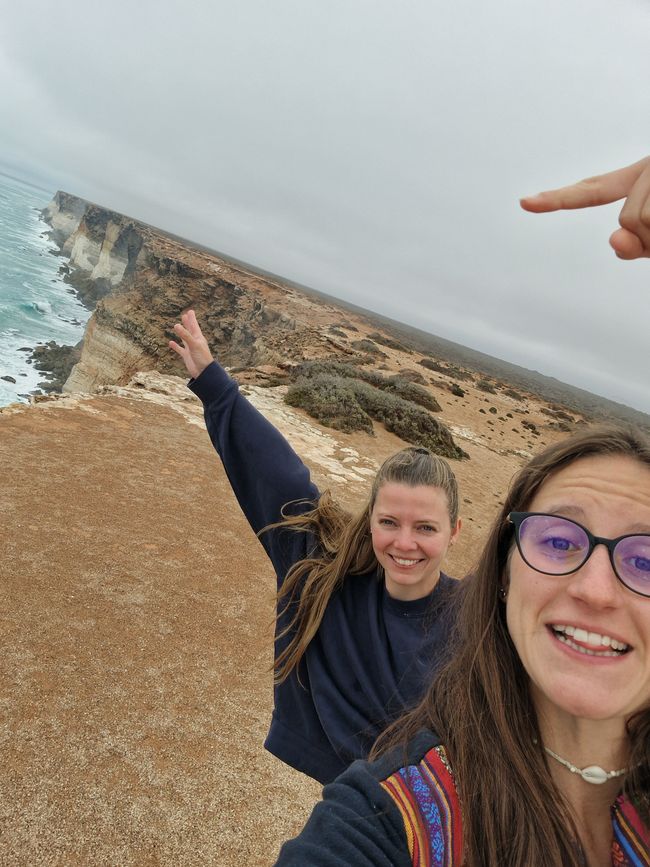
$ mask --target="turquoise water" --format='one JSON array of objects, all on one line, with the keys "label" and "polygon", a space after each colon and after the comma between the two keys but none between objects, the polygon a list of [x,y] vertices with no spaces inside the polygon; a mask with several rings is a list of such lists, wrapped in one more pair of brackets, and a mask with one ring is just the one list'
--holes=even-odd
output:
[{"label": "turquoise water", "polygon": [[58,269],[62,259],[52,254],[58,248],[42,234],[49,228],[40,218],[39,212],[53,196],[0,173],[0,377],[9,376],[16,380],[15,384],[0,379],[0,406],[17,401],[27,402],[29,395],[45,377],[28,363],[29,353],[21,350],[53,340],[60,344],[74,345],[82,338],[85,324],[90,314],[59,276]]}]

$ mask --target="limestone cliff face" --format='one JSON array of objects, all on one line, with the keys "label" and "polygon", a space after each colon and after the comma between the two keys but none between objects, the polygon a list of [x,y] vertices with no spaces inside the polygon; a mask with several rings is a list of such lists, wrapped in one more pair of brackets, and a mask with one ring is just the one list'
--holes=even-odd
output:
[{"label": "limestone cliff face", "polygon": [[64,391],[92,391],[105,384],[124,384],[138,370],[156,369],[166,373],[182,373],[177,357],[167,348],[172,326],[184,310],[194,307],[209,341],[223,363],[232,367],[283,363],[291,359],[302,360],[307,346],[311,357],[331,352],[332,337],[327,332],[333,316],[332,308],[279,281],[261,275],[240,264],[198,248],[130,218],[59,192],[44,212],[44,218],[52,225],[52,234],[69,258],[69,280],[86,300],[97,302],[86,330],[81,357],[64,386]]},{"label": "limestone cliff face", "polygon": [[51,202],[43,209],[42,214],[43,218],[51,227],[50,235],[58,246],[62,247],[71,235],[76,231],[88,205],[86,201],[62,191],[58,191]]}]

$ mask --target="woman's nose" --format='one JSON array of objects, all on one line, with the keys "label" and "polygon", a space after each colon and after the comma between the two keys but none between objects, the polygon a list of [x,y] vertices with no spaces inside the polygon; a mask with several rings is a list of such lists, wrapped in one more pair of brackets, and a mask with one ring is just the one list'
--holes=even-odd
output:
[{"label": "woman's nose", "polygon": [[578,598],[595,608],[606,608],[615,606],[620,597],[621,585],[614,571],[607,548],[600,544],[595,547],[586,563],[570,576],[569,591],[574,598]]},{"label": "woman's nose", "polygon": [[412,531],[408,528],[400,528],[397,533],[394,542],[395,546],[402,550],[412,550],[415,546]]}]

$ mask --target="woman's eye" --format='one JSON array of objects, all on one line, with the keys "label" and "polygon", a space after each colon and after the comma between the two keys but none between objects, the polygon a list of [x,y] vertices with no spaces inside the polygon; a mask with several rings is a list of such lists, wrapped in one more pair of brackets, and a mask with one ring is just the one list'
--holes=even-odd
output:
[{"label": "woman's eye", "polygon": [[540,540],[540,546],[554,552],[572,552],[580,549],[580,546],[574,542],[574,541],[563,536],[548,536]]},{"label": "woman's eye", "polygon": [[650,558],[641,556],[638,556],[630,558],[629,563],[634,571],[643,573],[650,574]]},{"label": "woman's eye", "polygon": [[422,531],[429,533],[435,532],[435,528],[433,526],[429,525],[422,525],[418,528]]},{"label": "woman's eye", "polygon": [[379,520],[379,524],[385,526],[394,526],[394,522],[391,519],[385,518]]}]

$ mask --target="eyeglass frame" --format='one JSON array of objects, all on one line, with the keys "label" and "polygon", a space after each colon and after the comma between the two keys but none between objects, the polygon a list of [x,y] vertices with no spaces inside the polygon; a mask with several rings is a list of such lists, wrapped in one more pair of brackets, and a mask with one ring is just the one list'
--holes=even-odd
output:
[{"label": "eyeglass frame", "polygon": [[[650,598],[650,591],[646,594],[629,586],[619,574],[614,561],[614,551],[616,547],[622,540],[632,537],[642,537],[650,539],[650,533],[630,533],[611,539],[594,535],[591,531],[575,520],[561,515],[541,512],[529,512],[511,511],[507,517],[507,521],[513,525],[516,545],[521,557],[529,567],[540,574],[562,577],[575,573],[587,563],[596,547],[601,544],[607,548],[612,569],[618,581],[631,592],[644,598]],[[577,566],[565,572],[547,572],[534,566],[528,561],[523,552],[520,540],[520,528],[526,518],[536,516],[554,518],[560,518],[573,524],[582,530],[588,539],[589,545],[588,551],[583,561]]]}]

